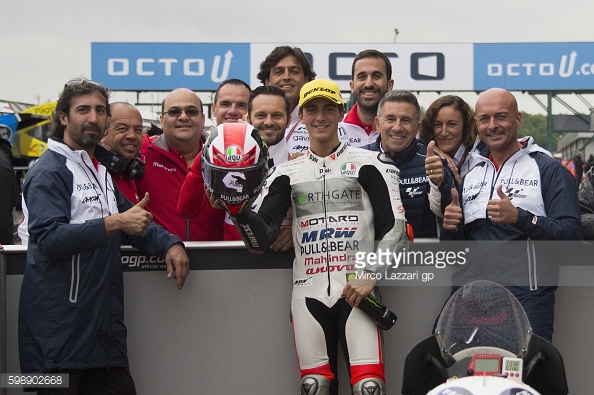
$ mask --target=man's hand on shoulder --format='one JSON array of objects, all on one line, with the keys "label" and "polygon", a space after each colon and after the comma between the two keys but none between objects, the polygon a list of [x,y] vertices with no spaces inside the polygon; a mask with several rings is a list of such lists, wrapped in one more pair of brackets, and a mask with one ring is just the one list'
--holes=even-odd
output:
[{"label": "man's hand on shoulder", "polygon": [[111,215],[105,218],[105,226],[108,237],[118,232],[123,232],[132,235],[142,235],[153,220],[153,215],[149,212],[145,210],[145,206],[149,203],[149,195],[147,192],[142,200],[130,209],[122,213]]}]

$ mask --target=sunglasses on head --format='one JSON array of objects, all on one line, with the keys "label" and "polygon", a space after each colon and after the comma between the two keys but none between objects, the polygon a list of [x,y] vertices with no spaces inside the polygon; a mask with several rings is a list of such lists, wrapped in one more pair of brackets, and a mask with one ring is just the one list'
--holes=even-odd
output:
[{"label": "sunglasses on head", "polygon": [[102,85],[94,81],[80,77],[78,77],[72,79],[65,84],[67,86],[75,86],[80,85],[84,83],[86,83],[94,85],[101,86]]}]

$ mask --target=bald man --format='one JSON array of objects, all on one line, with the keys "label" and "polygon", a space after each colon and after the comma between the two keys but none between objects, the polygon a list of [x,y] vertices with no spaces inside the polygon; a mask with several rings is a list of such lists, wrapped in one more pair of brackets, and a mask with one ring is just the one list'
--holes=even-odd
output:
[{"label": "bald man", "polygon": [[142,178],[144,174],[145,164],[143,159],[138,155],[142,144],[143,128],[143,122],[141,113],[134,105],[124,102],[115,102],[110,104],[111,115],[108,119],[108,127],[105,135],[102,139],[100,144],[105,150],[96,150],[96,157],[107,168],[118,188],[134,205],[140,201],[134,180]]},{"label": "bald man", "polygon": [[[551,246],[557,249],[564,244],[549,241],[582,240],[579,203],[575,189],[575,181],[569,172],[554,159],[549,152],[535,144],[532,137],[518,138],[518,131],[522,123],[522,114],[518,109],[515,97],[505,89],[493,88],[480,94],[476,103],[476,121],[480,138],[488,147],[487,152],[470,152],[475,164],[466,175],[458,189],[452,189],[452,202],[445,210],[442,240],[486,240],[490,243],[469,244],[470,255],[467,263],[454,274],[452,279],[456,287],[471,281],[485,279],[504,284],[519,300],[527,314],[534,334],[552,342],[555,293],[559,259],[551,259],[555,252]],[[538,243],[544,239],[548,243]]]}]

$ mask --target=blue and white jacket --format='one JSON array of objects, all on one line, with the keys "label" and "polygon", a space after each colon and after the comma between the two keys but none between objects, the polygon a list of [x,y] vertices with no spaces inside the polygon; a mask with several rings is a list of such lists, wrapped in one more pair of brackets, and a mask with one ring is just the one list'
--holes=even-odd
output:
[{"label": "blue and white jacket", "polygon": [[[573,177],[567,170],[551,157],[549,152],[536,145],[531,137],[526,137],[519,140],[523,146],[498,168],[488,159],[488,150],[482,152],[474,151],[470,153],[474,165],[464,177],[458,191],[460,202],[464,216],[463,223],[455,233],[443,229],[441,236],[442,240],[521,241],[528,241],[521,243],[489,243],[489,253],[482,254],[480,259],[459,269],[453,276],[455,283],[460,284],[477,279],[475,275],[479,275],[499,283],[514,282],[534,288],[538,285],[538,279],[553,272],[554,268],[550,267],[537,269],[536,262],[550,252],[534,247],[533,241],[546,240],[582,240],[579,204]],[[519,211],[517,222],[512,225],[503,225],[492,222],[487,215],[487,204],[490,199],[499,199],[497,189],[499,185],[503,186],[503,191]]]},{"label": "blue and white jacket", "polygon": [[123,273],[120,252],[121,244],[130,244],[149,253],[163,257],[170,246],[182,241],[153,223],[141,237],[118,233],[107,238],[104,217],[128,210],[132,205],[117,189],[105,167],[99,164],[97,171],[86,151],[70,149],[62,140],[51,138],[48,143],[48,149],[26,175],[23,193],[28,212],[29,241],[26,267],[21,289],[19,313],[19,344],[21,371],[25,373],[40,373],[55,369],[83,369],[107,367],[127,367],[126,328],[124,324]]}]

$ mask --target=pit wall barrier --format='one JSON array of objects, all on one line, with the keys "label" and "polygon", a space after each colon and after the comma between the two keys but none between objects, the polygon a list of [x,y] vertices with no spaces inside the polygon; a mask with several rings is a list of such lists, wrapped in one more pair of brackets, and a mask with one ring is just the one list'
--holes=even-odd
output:
[{"label": "pit wall barrier", "polygon": [[[128,330],[128,355],[138,394],[204,394],[213,393],[277,395],[299,393],[299,376],[290,320],[290,306],[293,253],[267,253],[258,257],[248,253],[240,242],[187,242],[186,246],[192,270],[182,290],[177,290],[174,280],[167,280],[163,261],[143,254],[129,247],[122,247],[125,290],[125,319]],[[430,334],[434,321],[450,292],[449,285],[408,286],[403,282],[401,286],[388,286],[380,288],[384,303],[399,316],[394,327],[384,333],[384,356],[388,391],[392,394],[400,393],[405,356],[415,344]],[[563,356],[571,395],[591,393],[591,373],[594,367],[594,341],[592,333],[594,326],[594,286],[559,286],[556,297],[554,344]],[[5,246],[5,251],[0,252],[0,373],[19,373],[17,324],[19,296],[25,266],[26,246]],[[350,394],[346,369],[342,357],[339,363],[340,395]],[[20,388],[1,388],[0,395],[23,394]],[[419,240],[415,242],[437,243],[437,240]],[[446,268],[444,273],[449,276],[453,270]]]}]

